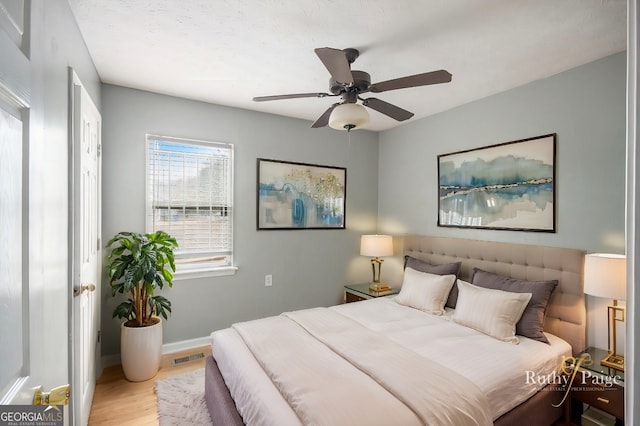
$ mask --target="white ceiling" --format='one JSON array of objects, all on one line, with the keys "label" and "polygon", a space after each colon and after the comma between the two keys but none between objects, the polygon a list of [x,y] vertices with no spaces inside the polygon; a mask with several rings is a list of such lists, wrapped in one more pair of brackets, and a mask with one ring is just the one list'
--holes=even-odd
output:
[{"label": "white ceiling", "polygon": [[[314,52],[316,47],[357,48],[362,52],[351,68],[367,71],[375,82],[446,68],[454,77],[451,83],[385,92],[374,96],[416,113],[408,122],[557,73],[626,49],[626,0],[69,0],[102,82],[219,104],[309,120],[310,126],[337,98],[292,99],[258,103],[251,100],[255,96],[328,91],[329,74]],[[370,130],[378,131],[394,127],[400,123],[370,109]]]}]

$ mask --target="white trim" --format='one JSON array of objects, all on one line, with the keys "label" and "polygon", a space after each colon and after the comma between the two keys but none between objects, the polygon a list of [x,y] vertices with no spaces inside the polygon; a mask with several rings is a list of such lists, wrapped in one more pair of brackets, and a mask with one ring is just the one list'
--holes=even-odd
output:
[{"label": "white trim", "polygon": [[211,345],[211,336],[206,336],[202,337],[164,344],[162,350],[163,355],[169,354],[173,353],[187,350]]},{"label": "white trim", "polygon": [[121,363],[120,356],[119,354],[115,354],[111,355],[105,355],[101,356],[100,363],[100,369],[102,370],[109,367],[122,364]]},{"label": "white trim", "polygon": [[626,335],[625,374],[629,379],[625,382],[625,424],[640,424],[640,403],[637,396],[640,392],[640,381],[637,376],[640,368],[640,340],[636,335],[638,323],[640,303],[640,293],[636,288],[636,283],[640,269],[640,260],[638,254],[640,243],[640,200],[636,192],[640,186],[640,176],[638,172],[640,165],[640,153],[638,149],[638,123],[640,119],[640,110],[638,105],[640,90],[638,79],[638,52],[640,39],[639,30],[640,13],[638,0],[628,0],[627,17],[628,21],[627,34],[627,163],[626,176],[627,180],[626,197],[626,239],[627,271]]},{"label": "white trim", "polygon": [[212,277],[221,276],[234,275],[239,267],[229,266],[228,267],[224,267],[208,269],[182,270],[177,270],[174,274],[173,281],[179,281],[192,279]]}]

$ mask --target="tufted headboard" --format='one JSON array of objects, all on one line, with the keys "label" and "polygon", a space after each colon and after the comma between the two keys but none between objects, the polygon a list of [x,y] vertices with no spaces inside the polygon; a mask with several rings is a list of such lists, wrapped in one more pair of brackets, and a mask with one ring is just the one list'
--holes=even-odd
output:
[{"label": "tufted headboard", "polygon": [[583,266],[585,252],[581,250],[462,239],[411,235],[402,237],[403,253],[432,264],[441,264],[462,261],[460,278],[469,282],[473,268],[477,267],[489,272],[527,280],[544,280],[555,279],[560,282],[552,294],[547,310],[544,327],[545,331],[562,338],[571,345],[575,355],[581,352],[586,348],[586,322],[585,299],[583,288]]}]

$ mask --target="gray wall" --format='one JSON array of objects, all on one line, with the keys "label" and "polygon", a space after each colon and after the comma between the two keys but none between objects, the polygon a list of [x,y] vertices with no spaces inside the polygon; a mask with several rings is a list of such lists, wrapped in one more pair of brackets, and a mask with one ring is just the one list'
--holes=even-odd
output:
[{"label": "gray wall", "polygon": [[43,317],[41,331],[42,340],[31,348],[34,377],[43,377],[45,389],[71,381],[66,367],[70,361],[67,343],[71,334],[68,320],[70,316],[70,293],[68,228],[69,212],[69,67],[73,67],[96,105],[100,106],[100,84],[98,75],[66,0],[31,1],[31,65],[32,101],[29,117],[29,242],[29,272],[31,327],[39,327],[40,311]]},{"label": "gray wall", "polygon": [[[71,381],[69,344],[73,341],[69,324],[70,316],[69,235],[69,132],[69,66],[74,68],[96,104],[100,105],[100,84],[98,75],[74,19],[67,0],[41,0],[28,2],[24,35],[28,45],[28,74],[31,97],[29,108],[24,110],[27,117],[23,169],[28,174],[23,189],[29,207],[24,209],[23,223],[27,225],[28,253],[26,262],[27,274],[22,275],[28,282],[28,322],[23,318],[12,318],[22,322],[25,335],[29,337],[27,350],[30,380],[23,390],[27,390],[33,385],[42,385],[45,390]],[[3,56],[0,60],[0,71],[5,86],[13,91],[14,77],[5,71],[15,66],[14,62]],[[7,182],[0,182],[0,192],[4,194],[3,185]]]},{"label": "gray wall", "polygon": [[[359,235],[376,231],[378,164],[378,137],[376,133],[361,131],[352,132],[350,143],[347,134],[329,128],[310,129],[311,122],[209,104],[110,85],[102,85],[103,131],[103,235],[105,242],[118,231],[144,231],[145,207],[145,133],[227,142],[235,145],[234,196],[234,257],[239,270],[232,276],[175,281],[173,289],[163,292],[173,303],[173,314],[164,326],[164,342],[168,343],[207,336],[214,330],[229,326],[233,322],[278,314],[283,311],[338,303],[342,301],[344,283],[368,280],[369,260],[358,255]],[[347,230],[256,231],[256,157],[347,167]],[[115,301],[107,290],[105,278],[102,309],[103,356],[119,353],[119,322],[111,317]],[[264,274],[273,274],[273,287],[264,287]]]},{"label": "gray wall", "polygon": [[[379,230],[397,235],[408,233],[575,248],[596,252],[625,253],[625,248],[626,68],[626,54],[620,53],[544,79],[381,133],[379,137]],[[542,135],[557,132],[556,179],[556,233],[476,230],[437,227],[437,155]],[[606,305],[611,301],[587,297],[588,343],[607,348],[606,321]],[[401,259],[397,257],[384,263],[391,283],[398,284],[401,280]]]},{"label": "gray wall", "polygon": [[[518,88],[447,111],[380,134],[379,169],[379,229],[397,234],[410,233],[534,244],[618,252],[624,251],[625,161],[625,54],[621,53]],[[437,227],[437,155],[541,135],[557,132],[556,172],[557,176],[557,233],[550,233],[475,230]]]}]

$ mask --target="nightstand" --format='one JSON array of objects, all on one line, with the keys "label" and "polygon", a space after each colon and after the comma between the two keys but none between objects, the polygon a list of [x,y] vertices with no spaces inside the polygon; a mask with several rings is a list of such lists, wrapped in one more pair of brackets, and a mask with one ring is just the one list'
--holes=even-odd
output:
[{"label": "nightstand", "polygon": [[572,385],[567,408],[567,424],[581,424],[580,417],[583,412],[583,403],[603,411],[616,417],[616,425],[624,425],[624,372],[601,365],[600,360],[607,354],[606,350],[591,347],[583,351],[589,354],[593,361],[591,365],[581,365]]},{"label": "nightstand", "polygon": [[369,287],[370,283],[362,283],[360,284],[350,284],[344,286],[345,290],[345,302],[348,303],[360,301],[374,298],[388,296],[397,294],[400,292],[400,288],[393,288],[389,291],[381,292],[375,292],[370,290]]}]

